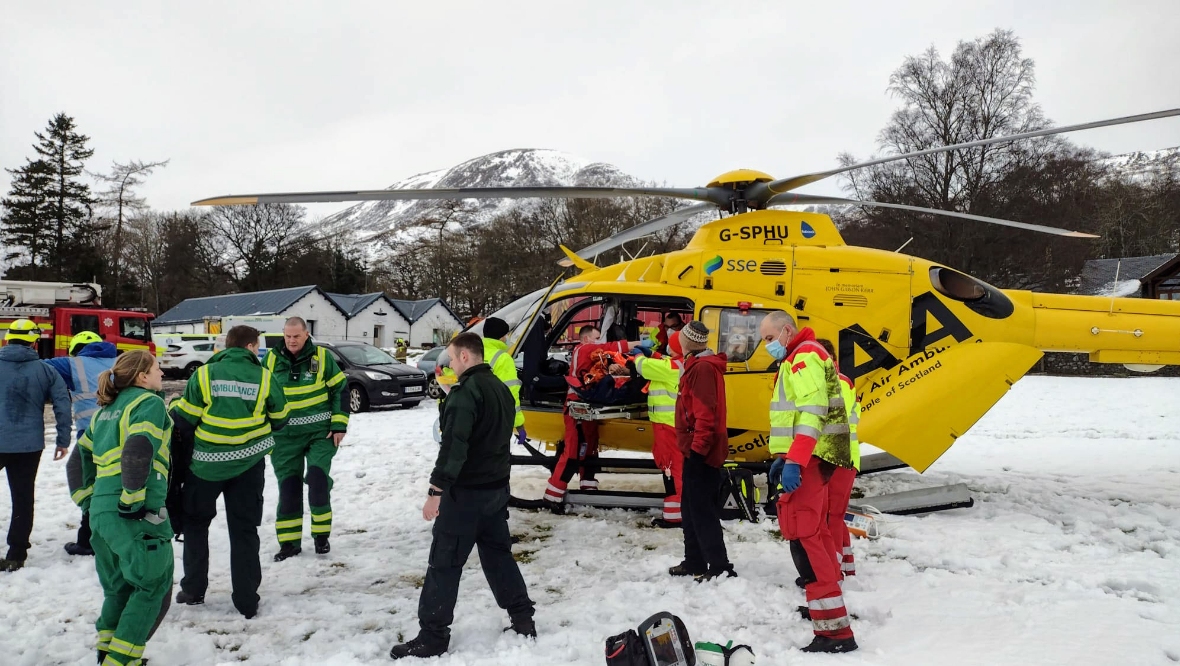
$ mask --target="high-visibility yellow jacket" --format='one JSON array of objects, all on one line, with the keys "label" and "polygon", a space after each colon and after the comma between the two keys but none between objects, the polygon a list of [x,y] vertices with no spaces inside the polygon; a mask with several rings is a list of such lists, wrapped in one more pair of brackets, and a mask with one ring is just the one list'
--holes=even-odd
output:
[{"label": "high-visibility yellow jacket", "polygon": [[636,370],[643,378],[649,381],[647,396],[649,422],[675,427],[675,411],[680,379],[683,373],[682,360],[669,357],[659,358],[640,356],[634,361]]},{"label": "high-visibility yellow jacket", "polygon": [[522,386],[514,360],[508,353],[506,343],[500,340],[483,338],[484,361],[491,367],[493,374],[503,382],[509,389],[513,397],[515,405],[514,427],[518,428],[524,425],[525,419],[520,403],[520,391]]},{"label": "high-visibility yellow jacket", "polygon": [[853,467],[859,471],[860,467],[860,452],[857,431],[861,411],[861,407],[856,398],[854,386],[851,380],[842,374],[838,374],[845,404],[847,410],[850,458]]},{"label": "high-visibility yellow jacket", "polygon": [[809,328],[803,328],[787,346],[788,354],[780,366],[770,405],[771,434],[769,446],[771,454],[781,454],[805,467],[813,455],[839,466],[852,467],[845,401],[834,362],[823,347],[815,341],[814,332]]}]

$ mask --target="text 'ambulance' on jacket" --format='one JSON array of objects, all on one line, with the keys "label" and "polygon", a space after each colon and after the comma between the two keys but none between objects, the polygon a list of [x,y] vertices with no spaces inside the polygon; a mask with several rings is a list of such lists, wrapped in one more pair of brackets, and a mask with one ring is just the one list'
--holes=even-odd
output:
[{"label": "text 'ambulance' on jacket", "polygon": [[286,427],[276,436],[281,440],[288,438],[301,441],[326,437],[329,432],[347,432],[349,418],[345,399],[346,377],[332,356],[323,348],[316,345],[309,339],[298,353],[292,354],[285,346],[268,350],[263,365],[273,373],[275,382],[281,386],[289,411]]},{"label": "text 'ambulance' on jacket", "polygon": [[198,477],[210,481],[220,481],[236,477],[252,467],[276,446],[273,433],[284,427],[288,418],[288,405],[281,388],[271,372],[262,367],[256,355],[248,349],[235,347],[218,352],[190,378],[183,396],[173,407],[174,414],[195,426],[190,471]]}]

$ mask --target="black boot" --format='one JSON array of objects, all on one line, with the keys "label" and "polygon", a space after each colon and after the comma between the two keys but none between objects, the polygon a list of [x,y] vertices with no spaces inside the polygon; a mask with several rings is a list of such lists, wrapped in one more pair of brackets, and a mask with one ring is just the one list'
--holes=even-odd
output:
[{"label": "black boot", "polygon": [[291,557],[298,556],[301,552],[301,546],[293,542],[285,542],[281,545],[280,550],[274,557],[274,562],[281,562]]},{"label": "black boot", "polygon": [[534,621],[530,617],[517,620],[513,620],[511,626],[504,629],[503,632],[513,631],[519,635],[535,639],[537,635]]},{"label": "black boot", "polygon": [[845,639],[836,639],[817,635],[809,645],[801,649],[802,652],[815,653],[844,653],[854,651],[859,648],[854,638],[850,637]]},{"label": "black boot", "polygon": [[707,568],[701,567],[703,568],[691,567],[685,562],[682,562],[668,570],[669,574],[676,577],[697,576],[707,574]]},{"label": "black boot", "polygon": [[669,521],[661,517],[656,517],[651,522],[652,527],[663,529],[677,529],[682,528],[682,523],[678,521],[675,522]]},{"label": "black boot", "polygon": [[716,568],[710,567],[706,573],[695,576],[694,577],[697,582],[701,582],[710,581],[717,578],[724,577],[737,577],[736,571],[733,568],[732,564],[728,564],[723,568]]},{"label": "black boot", "polygon": [[64,549],[68,554],[76,556],[94,556],[94,551],[89,545],[82,545],[75,542],[70,542],[64,545]]},{"label": "black boot", "polygon": [[390,652],[390,657],[395,660],[407,657],[414,657],[427,658],[441,655],[447,652],[447,644],[433,644],[425,642],[418,636],[404,643],[400,644],[393,647]]},{"label": "black boot", "polygon": [[14,572],[22,568],[25,564],[24,560],[20,560],[0,559],[0,572]]},{"label": "black boot", "polygon": [[204,603],[204,595],[200,595],[190,594],[181,589],[178,593],[175,599],[177,604],[188,605],[200,605]]},{"label": "black boot", "polygon": [[328,554],[331,549],[328,535],[318,535],[314,537],[315,549],[315,554]]}]

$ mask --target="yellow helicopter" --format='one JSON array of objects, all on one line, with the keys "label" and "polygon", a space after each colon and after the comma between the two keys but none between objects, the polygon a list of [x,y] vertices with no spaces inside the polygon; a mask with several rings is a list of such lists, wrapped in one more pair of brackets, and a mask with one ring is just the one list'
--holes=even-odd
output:
[{"label": "yellow helicopter", "polygon": [[[594,323],[605,331],[618,323],[617,339],[638,340],[643,325],[671,311],[700,320],[711,330],[710,347],[728,355],[727,391],[730,460],[762,469],[768,459],[768,405],[777,367],[757,335],[762,316],[781,308],[836,344],[841,371],[854,380],[863,411],[859,437],[922,473],[965,433],[1048,351],[1085,352],[1094,362],[1126,365],[1141,372],[1180,362],[1180,302],[1001,290],[947,266],[897,252],[847,245],[828,215],[768,208],[787,205],[848,204],[894,208],[1077,238],[1091,234],[958,212],[795,193],[796,188],[854,169],[941,152],[1180,115],[1179,109],[1030,132],[886,157],[836,169],[776,180],[761,171],[734,170],[699,188],[545,187],[382,190],[221,196],[197,201],[193,205],[225,205],[435,199],[674,197],[701,202],[627,230],[575,253],[562,247],[577,274],[524,297],[493,314],[511,324],[509,351],[521,361],[522,403],[530,436],[553,445],[563,438],[564,369],[552,363],[553,351],[577,342],[572,333],[579,324]],[[717,208],[728,215],[702,225],[684,249],[599,267],[589,260],[601,253]],[[653,433],[640,405],[600,410],[600,444],[607,449],[651,451]]]}]

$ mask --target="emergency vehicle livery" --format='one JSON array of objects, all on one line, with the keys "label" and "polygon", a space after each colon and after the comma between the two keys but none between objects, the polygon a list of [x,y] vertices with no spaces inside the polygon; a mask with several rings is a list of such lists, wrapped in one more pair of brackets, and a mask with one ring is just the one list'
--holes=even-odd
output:
[{"label": "emergency vehicle livery", "polygon": [[151,339],[150,322],[155,316],[151,313],[140,310],[108,309],[101,306],[101,286],[89,283],[61,283],[0,280],[0,331],[5,331],[13,321],[24,318],[35,322],[41,330],[41,339],[36,347],[41,358],[69,355],[69,340],[75,335],[84,331],[91,331],[100,335],[104,341],[115,344],[119,352],[143,348],[155,354],[156,349]]}]

